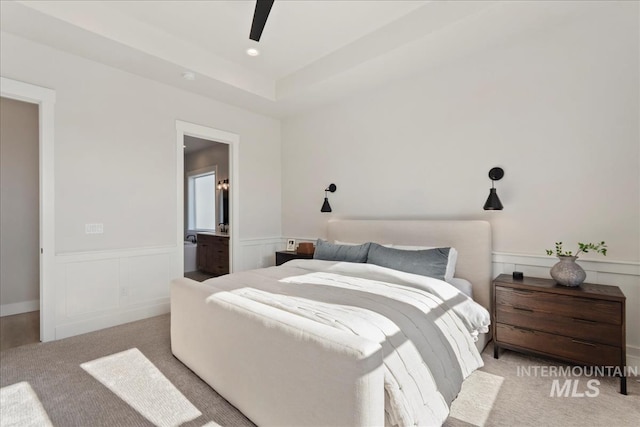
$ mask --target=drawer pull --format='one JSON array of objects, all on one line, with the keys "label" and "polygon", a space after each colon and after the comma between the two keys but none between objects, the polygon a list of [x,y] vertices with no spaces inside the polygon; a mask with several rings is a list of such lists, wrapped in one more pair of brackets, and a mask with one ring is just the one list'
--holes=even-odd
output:
[{"label": "drawer pull", "polygon": [[595,344],[583,341],[574,339],[570,340],[574,343],[576,343],[586,345],[593,347],[597,347],[596,346]]},{"label": "drawer pull", "polygon": [[514,305],[513,309],[515,310],[529,312],[534,312],[534,310],[526,308],[519,307],[515,307]]},{"label": "drawer pull", "polygon": [[578,322],[593,324],[599,323],[593,320],[577,318],[575,318],[575,317],[571,319]]}]

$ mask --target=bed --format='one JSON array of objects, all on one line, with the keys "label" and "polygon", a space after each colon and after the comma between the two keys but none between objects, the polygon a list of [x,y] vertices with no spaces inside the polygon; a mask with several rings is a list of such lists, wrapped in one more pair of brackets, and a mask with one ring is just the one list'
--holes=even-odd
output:
[{"label": "bed", "polygon": [[434,221],[334,220],[328,222],[327,241],[354,245],[373,241],[385,245],[403,245],[404,251],[424,247],[452,247],[458,250],[454,276],[470,282],[474,302],[446,282],[371,264],[334,261],[294,260],[281,266],[236,273],[200,283],[184,278],[174,280],[171,285],[171,342],[173,354],[256,424],[263,426],[326,426],[439,425],[446,419],[451,401],[455,399],[465,378],[482,364],[480,353],[490,338],[488,331],[491,272],[491,228],[485,221]]}]

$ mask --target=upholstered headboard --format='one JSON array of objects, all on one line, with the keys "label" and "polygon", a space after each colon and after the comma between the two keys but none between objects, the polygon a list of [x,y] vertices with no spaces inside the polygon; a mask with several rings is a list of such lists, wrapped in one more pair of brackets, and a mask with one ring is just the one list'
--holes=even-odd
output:
[{"label": "upholstered headboard", "polygon": [[370,241],[382,244],[390,244],[424,246],[454,247],[459,252],[454,276],[466,279],[473,285],[473,299],[491,312],[492,247],[491,228],[489,222],[483,221],[386,220],[329,220],[328,225],[328,237],[329,241],[337,240],[345,242],[362,243]]}]

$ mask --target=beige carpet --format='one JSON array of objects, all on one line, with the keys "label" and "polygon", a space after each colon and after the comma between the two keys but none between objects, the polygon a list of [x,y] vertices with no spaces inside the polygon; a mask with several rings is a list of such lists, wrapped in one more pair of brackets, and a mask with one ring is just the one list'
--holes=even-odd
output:
[{"label": "beige carpet", "polygon": [[[221,426],[253,426],[251,422],[181,363],[171,354],[169,331],[170,320],[168,314],[96,332],[44,344],[35,344],[0,351],[0,388],[24,381],[30,385],[52,423],[56,427],[149,426],[155,425],[145,417],[146,412],[141,413],[84,369],[81,365],[136,348],[174,387],[181,394],[202,414],[196,418],[178,425],[185,427]],[[159,393],[151,386],[140,385],[162,404],[174,409],[175,401],[166,398],[167,393]],[[128,376],[128,369],[123,375]]]},{"label": "beige carpet", "polygon": [[[452,406],[452,412],[445,425],[450,427],[475,425],[480,426],[525,426],[566,427],[605,426],[609,427],[636,426],[640,425],[640,383],[638,378],[628,378],[628,396],[619,394],[619,379],[606,377],[560,377],[536,375],[525,376],[521,368],[529,366],[547,367],[552,366],[560,367],[566,365],[545,359],[527,356],[519,353],[503,350],[498,360],[494,359],[492,344],[483,353],[484,367],[472,374],[464,383],[462,391]],[[557,397],[557,391],[551,396],[554,379],[563,387],[566,380],[571,380],[571,391],[565,390],[561,397]],[[599,381],[598,387],[593,382],[591,386],[597,390],[597,397],[587,397],[596,393],[586,385],[591,380]]]},{"label": "beige carpet", "polygon": [[[3,399],[1,421],[5,414],[5,396],[12,396],[12,408],[18,408],[16,416],[35,420],[50,419],[54,426],[147,426],[151,425],[212,426],[252,426],[251,422],[171,355],[169,335],[169,316],[165,315],[51,343],[29,345],[0,352],[0,383]],[[475,373],[464,383],[462,391],[452,406],[452,414],[445,424],[449,427],[492,426],[636,426],[640,418],[640,383],[634,378],[629,379],[629,396],[617,394],[618,379],[598,378],[597,397],[550,397],[554,378],[538,376],[527,377],[519,376],[518,366],[549,366],[551,362],[505,351],[499,360],[494,360],[490,346],[483,354],[485,367]],[[585,391],[587,378],[579,378],[579,393]],[[21,401],[34,408],[31,412],[18,409]],[[14,425],[28,425],[19,422]]]},{"label": "beige carpet", "polygon": [[202,415],[198,410],[136,347],[125,351],[82,364],[81,367],[153,424],[162,427],[178,426],[195,419]]},{"label": "beige carpet", "polygon": [[15,426],[33,426],[48,427],[52,425],[36,394],[27,382],[20,382],[0,389],[0,426],[4,427]]}]

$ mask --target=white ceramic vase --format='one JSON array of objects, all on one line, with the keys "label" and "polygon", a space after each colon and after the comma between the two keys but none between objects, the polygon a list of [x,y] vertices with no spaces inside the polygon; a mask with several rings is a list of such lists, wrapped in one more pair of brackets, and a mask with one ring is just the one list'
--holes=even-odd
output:
[{"label": "white ceramic vase", "polygon": [[552,267],[550,271],[551,276],[558,284],[571,287],[580,286],[586,278],[586,274],[582,267],[576,263],[577,256],[558,256],[559,262]]}]

